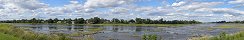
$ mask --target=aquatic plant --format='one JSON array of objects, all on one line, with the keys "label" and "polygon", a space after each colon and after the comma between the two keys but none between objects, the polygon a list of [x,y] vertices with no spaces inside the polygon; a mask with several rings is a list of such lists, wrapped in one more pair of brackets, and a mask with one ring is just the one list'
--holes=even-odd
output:
[{"label": "aquatic plant", "polygon": [[153,34],[150,35],[144,34],[142,37],[143,40],[157,40],[157,35]]}]

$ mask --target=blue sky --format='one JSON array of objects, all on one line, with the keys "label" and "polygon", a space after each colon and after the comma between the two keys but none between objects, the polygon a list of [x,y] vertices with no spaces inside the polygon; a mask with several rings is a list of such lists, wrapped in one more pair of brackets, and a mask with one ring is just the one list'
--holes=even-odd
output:
[{"label": "blue sky", "polygon": [[117,18],[125,19],[142,18],[158,19],[163,18],[166,20],[196,20],[205,22],[220,21],[224,20],[227,21],[243,20],[244,14],[244,0],[0,0],[0,20],[6,20],[21,19],[25,19],[38,18],[42,19],[57,18],[61,19],[66,18],[73,18],[71,19],[78,18],[84,18],[99,17],[108,19]]}]

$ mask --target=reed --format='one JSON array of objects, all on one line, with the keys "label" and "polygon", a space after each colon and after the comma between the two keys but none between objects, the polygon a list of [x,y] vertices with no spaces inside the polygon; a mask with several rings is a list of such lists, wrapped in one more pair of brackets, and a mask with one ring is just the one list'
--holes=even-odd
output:
[{"label": "reed", "polygon": [[72,39],[68,37],[64,34],[44,34],[38,33],[40,34],[36,33],[35,33],[31,31],[25,30],[21,28],[17,28],[12,26],[13,25],[7,24],[0,24],[0,32],[5,34],[15,36],[13,37],[22,38],[19,40],[72,40]]}]

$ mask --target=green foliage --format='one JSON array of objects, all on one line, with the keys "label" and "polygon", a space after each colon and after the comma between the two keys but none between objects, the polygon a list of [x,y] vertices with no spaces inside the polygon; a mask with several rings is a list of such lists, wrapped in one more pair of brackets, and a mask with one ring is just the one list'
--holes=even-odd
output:
[{"label": "green foliage", "polygon": [[21,40],[21,38],[14,37],[13,35],[9,35],[1,33],[0,34],[0,40]]},{"label": "green foliage", "polygon": [[244,24],[234,24],[230,23],[232,24],[222,24],[215,27],[213,28],[235,28],[244,29]]},{"label": "green foliage", "polygon": [[130,24],[128,23],[133,24],[192,24],[201,23],[201,22],[193,20],[176,20],[168,21],[161,19],[157,20],[147,19],[137,18],[128,20],[122,19],[113,18],[112,20],[109,20],[97,17],[93,17],[95,18],[86,19],[86,20],[82,18],[70,19],[71,18],[67,19],[59,20],[58,18],[45,20],[41,19],[34,18],[29,20],[25,19],[19,20],[12,20],[0,21],[0,23],[58,23],[71,24],[73,22],[76,24]]},{"label": "green foliage", "polygon": [[244,23],[244,19],[243,21],[223,21],[211,22],[214,23]]},{"label": "green foliage", "polygon": [[229,35],[224,32],[220,33],[218,36],[214,37],[204,38],[197,39],[200,40],[244,40],[244,32],[240,32],[232,35]]},{"label": "green foliage", "polygon": [[146,34],[142,36],[142,39],[145,40],[157,40],[157,35],[153,34],[154,35],[146,35]]},{"label": "green foliage", "polygon": [[24,40],[71,40],[71,39],[63,34],[62,35],[56,34],[48,34],[50,35],[46,34],[37,34],[30,31],[24,30],[20,28],[16,28],[12,26],[9,24],[0,24],[0,32],[6,34],[7,35],[11,35],[15,37],[20,38]]}]

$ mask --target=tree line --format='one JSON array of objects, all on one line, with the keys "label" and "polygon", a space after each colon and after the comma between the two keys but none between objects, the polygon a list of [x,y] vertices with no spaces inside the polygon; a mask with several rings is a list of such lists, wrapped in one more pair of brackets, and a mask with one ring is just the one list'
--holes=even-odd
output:
[{"label": "tree line", "polygon": [[211,22],[214,23],[244,23],[244,19],[243,21],[223,21]]},{"label": "tree line", "polygon": [[27,20],[29,19],[14,20],[10,20],[0,21],[2,23],[60,23],[73,24],[71,23],[80,24],[192,24],[201,23],[201,22],[193,20],[174,20],[168,21],[170,20],[164,20],[163,18],[158,20],[147,19],[137,18],[128,20],[122,19],[120,19],[114,18],[110,20],[97,17],[92,17],[94,18],[86,19],[82,18],[68,19],[57,19],[59,18],[51,19],[46,19],[48,20],[34,18]]}]

